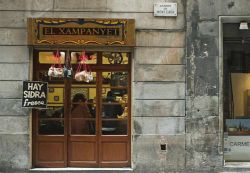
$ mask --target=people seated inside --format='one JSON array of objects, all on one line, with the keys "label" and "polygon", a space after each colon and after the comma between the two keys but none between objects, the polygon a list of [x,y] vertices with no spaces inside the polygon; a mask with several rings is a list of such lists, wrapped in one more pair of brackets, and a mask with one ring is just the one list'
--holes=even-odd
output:
[{"label": "people seated inside", "polygon": [[104,99],[103,109],[103,113],[102,130],[103,134],[115,134],[117,131],[119,126],[119,122],[115,120],[111,121],[105,121],[106,118],[116,118],[121,115],[122,115],[123,111],[123,109],[121,105],[116,100],[114,95],[112,91],[109,91],[105,100]]},{"label": "people seated inside", "polygon": [[104,118],[117,118],[117,116],[122,114],[123,113],[123,109],[121,105],[119,104],[115,104],[118,103],[116,100],[114,95],[112,91],[108,91],[107,96],[104,102],[107,103],[115,103],[113,104],[104,104],[103,108],[104,114]]},{"label": "people seated inside", "polygon": [[94,99],[89,99],[88,102],[89,103],[88,106],[90,113],[92,117],[96,117],[96,109],[94,105]]},{"label": "people seated inside", "polygon": [[89,108],[87,104],[87,100],[84,94],[80,93],[77,93],[73,98],[72,103],[71,118],[71,134],[91,134],[95,133],[95,121],[90,119],[85,119],[88,118],[92,118]]}]

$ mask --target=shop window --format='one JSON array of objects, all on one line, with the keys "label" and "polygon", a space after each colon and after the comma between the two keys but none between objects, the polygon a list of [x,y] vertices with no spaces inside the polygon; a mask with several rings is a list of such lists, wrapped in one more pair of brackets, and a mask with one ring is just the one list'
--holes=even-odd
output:
[{"label": "shop window", "polygon": [[224,155],[225,161],[245,161],[250,162],[250,95],[250,59],[249,42],[245,40],[244,35],[250,32],[243,32],[238,29],[238,24],[224,24],[224,41],[223,78],[223,103],[224,125]]}]

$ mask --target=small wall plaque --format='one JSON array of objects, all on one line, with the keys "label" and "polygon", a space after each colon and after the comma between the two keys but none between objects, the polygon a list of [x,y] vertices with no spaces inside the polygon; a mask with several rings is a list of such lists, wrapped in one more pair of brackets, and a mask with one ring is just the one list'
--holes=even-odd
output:
[{"label": "small wall plaque", "polygon": [[177,16],[177,3],[154,3],[154,16]]}]

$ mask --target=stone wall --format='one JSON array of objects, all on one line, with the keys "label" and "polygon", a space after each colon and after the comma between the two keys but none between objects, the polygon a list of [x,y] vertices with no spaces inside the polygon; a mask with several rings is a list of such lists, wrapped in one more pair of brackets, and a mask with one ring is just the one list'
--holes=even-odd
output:
[{"label": "stone wall", "polygon": [[[17,169],[27,169],[31,167],[30,148],[30,139],[29,111],[21,108],[21,99],[22,81],[29,79],[29,50],[27,46],[27,17],[51,17],[58,18],[62,17],[85,18],[131,18],[136,20],[136,46],[134,54],[133,101],[134,108],[133,113],[133,152],[132,157],[133,165],[137,171],[141,171],[145,170],[144,165],[156,166],[155,171],[164,165],[164,169],[168,167],[170,168],[185,167],[185,59],[185,5],[182,0],[177,0],[171,1],[167,0],[129,0],[125,1],[121,0],[94,0],[90,1],[86,0],[10,0],[5,0],[0,2],[0,11],[1,15],[0,22],[0,48],[1,52],[0,59],[0,67],[1,71],[0,78],[0,116],[0,136],[1,140],[0,147],[0,169],[6,169],[10,168]],[[153,17],[153,2],[178,2],[178,17]],[[167,152],[160,153],[160,144],[163,140],[167,145]],[[153,160],[152,165],[147,164],[151,160]]]},{"label": "stone wall", "polygon": [[[129,18],[136,20],[136,46],[134,50],[133,63],[132,100],[133,110],[132,125],[133,129],[132,150],[133,173],[146,173],[176,171],[222,169],[223,161],[219,125],[219,66],[219,30],[218,23],[219,15],[250,15],[250,1],[246,0],[125,0],[1,0],[0,4],[0,70],[0,170],[20,169],[27,170],[31,167],[30,121],[29,111],[21,108],[21,99],[22,81],[29,79],[29,50],[27,44],[27,30],[26,26],[28,17],[51,17],[58,18],[62,17],[75,18]],[[153,17],[153,6],[154,2],[178,2],[178,17]],[[167,143],[167,151],[161,151],[159,146],[163,143]]]},{"label": "stone wall", "polygon": [[222,86],[222,77],[219,72],[220,72],[222,65],[218,63],[223,61],[219,60],[224,57],[219,56],[219,41],[220,37],[219,32],[219,16],[239,16],[250,15],[248,8],[250,4],[250,1],[244,0],[233,0],[229,1],[225,0],[188,0],[186,8],[186,20],[187,28],[186,32],[187,44],[186,48],[187,72],[186,77],[187,81],[186,100],[186,169],[200,169],[205,170],[228,169],[223,167],[223,157],[222,134],[221,127],[222,123],[220,123],[223,118],[222,112],[218,111],[222,108],[222,102],[220,102],[222,98]]},{"label": "stone wall", "polygon": [[[21,102],[22,80],[27,80],[29,72],[29,54],[26,39],[26,27],[20,24],[20,20],[24,21],[23,19],[16,15],[14,11],[3,11],[6,10],[12,10],[11,8],[15,6],[9,1],[1,2],[0,3],[0,13],[1,17],[0,22],[0,62],[0,67],[1,71],[0,76],[0,172],[12,169],[26,169],[29,167],[30,157],[30,146],[29,133],[30,129],[29,122],[29,111],[21,108]],[[13,19],[9,18],[13,17]]]},{"label": "stone wall", "polygon": [[[132,157],[135,169],[134,172],[152,173],[153,172],[165,172],[169,170],[185,169],[185,80],[185,68],[186,64],[185,57],[185,18],[185,1],[170,1],[178,3],[178,17],[152,17],[157,21],[164,22],[175,21],[169,25],[161,25],[156,27],[152,24],[150,28],[137,28],[136,37],[137,42],[135,50],[134,71],[134,79],[133,98],[134,106],[133,111],[134,129]],[[160,144],[167,143],[167,151],[161,151]],[[153,16],[153,11],[151,11],[151,15]],[[152,10],[153,4],[152,2],[151,9]]]}]

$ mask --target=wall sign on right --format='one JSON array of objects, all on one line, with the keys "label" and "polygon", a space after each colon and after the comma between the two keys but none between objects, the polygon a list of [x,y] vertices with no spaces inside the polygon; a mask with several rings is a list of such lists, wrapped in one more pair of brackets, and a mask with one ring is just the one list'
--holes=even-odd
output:
[{"label": "wall sign on right", "polygon": [[177,3],[154,3],[154,16],[177,16]]}]

